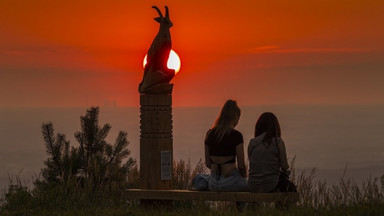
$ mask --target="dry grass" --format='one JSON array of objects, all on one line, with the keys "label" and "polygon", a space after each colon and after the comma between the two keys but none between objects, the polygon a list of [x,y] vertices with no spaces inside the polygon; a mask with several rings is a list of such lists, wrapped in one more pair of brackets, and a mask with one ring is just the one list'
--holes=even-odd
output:
[{"label": "dry grass", "polygon": [[[307,172],[297,173],[294,167],[294,158],[291,162],[291,179],[297,186],[300,195],[300,199],[296,206],[289,209],[279,209],[268,203],[258,205],[256,208],[249,207],[245,215],[252,215],[256,213],[259,215],[368,215],[384,215],[384,174],[381,179],[375,178],[367,178],[365,182],[359,185],[354,182],[353,179],[345,179],[343,175],[337,184],[332,185],[328,185],[326,180],[315,180],[317,170],[315,168]],[[123,203],[112,207],[112,205],[90,207],[77,209],[58,206],[60,214],[56,214],[57,210],[48,210],[43,205],[27,211],[39,211],[39,215],[88,215],[92,212],[102,212],[102,215],[244,215],[244,213],[238,213],[233,202],[201,202],[185,201],[183,202],[175,202],[175,206],[172,210],[162,209],[143,209],[137,205],[128,205]],[[174,188],[181,189],[188,189],[191,183],[191,179],[198,173],[207,173],[208,170],[202,160],[192,169],[190,161],[180,160],[174,161],[173,180]],[[15,181],[10,180],[14,190],[11,199],[13,207],[25,213],[28,208],[18,208],[24,206],[26,202],[34,201],[29,188],[17,177]],[[139,171],[135,166],[128,179],[129,183],[132,187],[139,185]],[[12,213],[9,211],[2,211],[0,207],[0,213]]]},{"label": "dry grass", "polygon": [[[345,179],[344,175],[340,177],[340,179],[337,184],[332,185],[328,185],[326,180],[316,180],[317,169],[314,168],[308,172],[304,171],[297,173],[295,169],[295,158],[293,158],[290,163],[291,171],[291,179],[297,187],[300,197],[298,204],[298,206],[317,209],[329,209],[350,206],[363,205],[380,204],[384,204],[384,174],[380,180],[377,178],[367,178],[366,181],[359,185],[352,179]],[[191,179],[198,173],[208,173],[208,170],[202,160],[201,158],[192,172],[189,159],[187,162],[182,159],[179,161],[174,163],[173,184],[175,189],[188,189],[191,183]],[[346,172],[347,168],[346,166],[344,173]]]},{"label": "dry grass", "polygon": [[304,171],[297,175],[294,168],[295,157],[291,163],[292,171],[291,180],[296,184],[300,195],[299,206],[308,207],[318,209],[324,208],[328,209],[346,206],[351,206],[373,204],[384,204],[384,174],[381,178],[381,182],[378,178],[367,178],[360,186],[352,179],[345,179],[345,174],[347,170],[346,166],[343,176],[341,176],[337,184],[332,185],[328,185],[326,180],[315,180],[317,169],[313,168],[308,174]]}]

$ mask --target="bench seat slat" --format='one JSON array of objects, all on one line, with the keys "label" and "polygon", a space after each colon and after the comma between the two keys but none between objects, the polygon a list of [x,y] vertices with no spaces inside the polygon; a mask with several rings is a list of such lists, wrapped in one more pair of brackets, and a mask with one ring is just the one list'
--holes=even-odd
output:
[{"label": "bench seat slat", "polygon": [[298,201],[299,194],[295,192],[281,193],[262,193],[240,192],[223,192],[201,191],[177,190],[155,190],[133,189],[128,189],[123,191],[123,198],[130,199],[142,199],[165,200],[196,200],[219,201],[237,201],[260,202],[265,202],[288,201],[286,200],[294,201]]}]

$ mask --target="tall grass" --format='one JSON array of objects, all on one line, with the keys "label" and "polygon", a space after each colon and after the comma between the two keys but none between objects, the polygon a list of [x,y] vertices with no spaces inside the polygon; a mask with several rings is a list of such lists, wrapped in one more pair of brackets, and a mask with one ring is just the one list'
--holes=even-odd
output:
[{"label": "tall grass", "polygon": [[316,172],[315,168],[308,173],[304,171],[293,180],[297,186],[300,197],[298,205],[317,209],[324,208],[328,209],[337,207],[361,205],[384,204],[384,174],[381,178],[381,182],[376,178],[368,177],[363,183],[359,185],[352,179],[345,179],[344,176],[340,177],[338,183],[332,185],[328,185],[326,180],[315,180]]},{"label": "tall grass", "polygon": [[[357,184],[353,179],[346,179],[343,174],[337,184],[329,185],[326,180],[316,180],[317,169],[314,168],[308,172],[304,171],[297,173],[295,169],[295,158],[293,158],[290,163],[291,170],[291,179],[297,187],[300,196],[297,206],[301,208],[316,210],[326,210],[355,207],[358,206],[382,206],[384,211],[384,174],[380,179],[369,177],[361,184]],[[186,189],[190,187],[191,179],[198,173],[207,173],[208,170],[202,160],[200,159],[194,170],[191,172],[191,163],[182,159],[180,161],[174,162],[173,183],[175,189]],[[226,208],[233,203],[223,202],[219,204],[211,205],[209,206],[219,206],[219,208]],[[346,166],[344,173],[348,170]]]},{"label": "tall grass", "polygon": [[[360,215],[368,213],[372,215],[384,215],[384,174],[380,179],[368,177],[362,184],[358,184],[351,179],[347,179],[342,175],[337,184],[329,185],[326,180],[316,180],[317,171],[315,168],[309,171],[296,172],[293,159],[291,162],[291,180],[296,184],[300,197],[296,207],[294,207],[289,210],[276,209],[274,205],[266,204],[258,206],[256,210],[249,208],[247,212],[251,213],[257,211],[259,215],[311,215],[315,214],[320,215],[336,214],[349,215]],[[229,202],[176,202],[176,208],[172,210],[149,209],[134,205],[128,205],[124,202],[115,202],[115,199],[111,199],[109,204],[104,204],[95,206],[94,202],[90,202],[88,206],[84,206],[84,201],[77,206],[72,202],[64,199],[84,200],[89,199],[80,193],[65,196],[64,188],[52,188],[49,194],[35,194],[31,188],[17,176],[10,179],[10,183],[9,188],[5,195],[5,203],[1,208],[0,213],[7,215],[11,212],[38,212],[42,215],[49,215],[50,209],[58,209],[64,215],[73,215],[73,211],[82,212],[78,215],[88,215],[96,209],[104,214],[94,214],[98,215],[176,215],[180,214],[185,215],[236,215],[237,213],[233,203]],[[201,158],[193,170],[189,159],[188,161],[182,159],[178,161],[174,161],[172,182],[175,189],[186,189],[190,188],[192,178],[199,173],[205,173],[209,172]],[[127,179],[129,187],[136,188],[139,186],[139,171],[136,164]],[[57,199],[51,203],[58,203],[63,202],[63,206],[52,206],[48,203],[43,203],[40,201],[48,199]]]},{"label": "tall grass", "polygon": [[191,187],[191,182],[193,177],[198,174],[208,173],[208,169],[202,159],[200,159],[193,170],[191,169],[191,165],[190,160],[186,161],[183,159],[178,160],[180,161],[174,161],[173,164],[173,169],[172,176],[173,174],[172,181],[174,190],[175,189],[190,189]]}]

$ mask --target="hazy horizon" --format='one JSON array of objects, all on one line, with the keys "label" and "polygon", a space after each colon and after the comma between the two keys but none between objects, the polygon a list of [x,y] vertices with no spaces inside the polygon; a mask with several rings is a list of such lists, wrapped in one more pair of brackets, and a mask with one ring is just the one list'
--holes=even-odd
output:
[{"label": "hazy horizon", "polygon": [[[319,169],[318,178],[326,178],[330,182],[334,182],[343,175],[343,170],[347,167],[346,177],[352,177],[358,180],[366,179],[371,175],[376,177],[384,174],[384,142],[381,136],[384,129],[384,117],[381,113],[384,109],[384,105],[271,105],[263,106],[242,107],[242,114],[239,124],[236,128],[243,133],[245,144],[245,150],[252,135],[255,121],[263,111],[272,111],[278,116],[282,129],[282,136],[286,144],[289,159],[296,156],[296,167],[298,171],[315,167]],[[4,125],[0,133],[0,143],[2,150],[0,154],[0,188],[4,187],[8,180],[8,174],[16,174],[23,170],[21,176],[26,180],[39,173],[44,161],[47,157],[41,133],[41,123],[46,122],[53,122],[55,133],[64,133],[73,147],[78,145],[74,138],[73,134],[80,129],[80,116],[84,115],[87,108],[0,108],[0,124]],[[174,160],[191,160],[192,168],[203,155],[203,142],[206,131],[210,128],[221,107],[173,107]],[[110,123],[112,128],[107,138],[108,142],[113,142],[120,130],[127,131],[131,156],[139,161],[139,141],[140,131],[138,107],[125,108],[119,107],[100,107],[100,124]]]}]

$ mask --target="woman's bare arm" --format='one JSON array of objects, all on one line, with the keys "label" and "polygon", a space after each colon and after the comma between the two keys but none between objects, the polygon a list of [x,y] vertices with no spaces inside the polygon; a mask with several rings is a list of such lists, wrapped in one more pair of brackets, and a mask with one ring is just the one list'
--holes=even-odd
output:
[{"label": "woman's bare arm", "polygon": [[205,145],[205,163],[207,168],[211,169],[212,163],[211,159],[210,158],[209,149],[208,145]]}]

